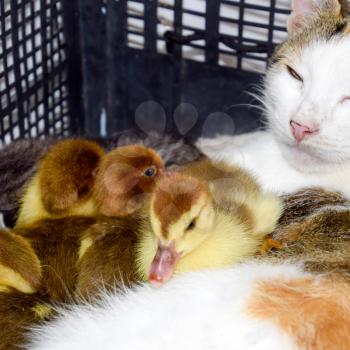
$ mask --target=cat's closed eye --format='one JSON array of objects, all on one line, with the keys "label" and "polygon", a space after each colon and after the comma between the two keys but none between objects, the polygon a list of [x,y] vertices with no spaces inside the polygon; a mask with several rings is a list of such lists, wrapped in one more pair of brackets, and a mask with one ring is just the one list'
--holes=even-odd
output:
[{"label": "cat's closed eye", "polygon": [[350,102],[350,96],[345,96],[340,100],[340,104],[343,104],[347,102]]},{"label": "cat's closed eye", "polygon": [[301,82],[303,82],[303,78],[291,67],[288,65],[286,65],[287,70],[290,75],[295,79]]}]

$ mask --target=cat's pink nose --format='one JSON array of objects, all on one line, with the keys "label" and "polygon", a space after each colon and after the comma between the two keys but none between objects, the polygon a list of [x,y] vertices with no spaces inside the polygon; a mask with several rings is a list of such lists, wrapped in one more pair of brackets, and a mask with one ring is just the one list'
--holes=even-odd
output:
[{"label": "cat's pink nose", "polygon": [[309,136],[318,132],[318,129],[315,127],[310,126],[306,125],[303,125],[293,120],[291,120],[290,123],[294,137],[298,143],[302,141],[306,136]]}]

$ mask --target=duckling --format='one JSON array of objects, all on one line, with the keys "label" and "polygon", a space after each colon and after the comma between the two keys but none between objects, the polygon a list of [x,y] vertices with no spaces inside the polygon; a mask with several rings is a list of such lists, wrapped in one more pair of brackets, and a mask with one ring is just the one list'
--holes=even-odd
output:
[{"label": "duckling", "polygon": [[163,162],[159,155],[152,149],[139,145],[132,145],[116,148],[103,157],[99,165],[94,186],[93,193],[97,204],[98,212],[104,215],[111,216],[123,216],[128,215],[143,207],[157,180],[162,176],[164,168]]},{"label": "duckling", "polygon": [[[245,258],[258,252],[265,236],[272,231],[282,211],[281,201],[271,194],[264,194],[258,191],[254,192],[256,199],[256,207],[253,201],[247,201],[244,210],[239,208],[243,201],[238,202],[238,210],[233,210],[233,196],[229,197],[230,201],[226,207],[226,200],[220,201],[216,195],[220,189],[215,189],[215,183],[181,173],[172,172],[163,177],[156,185],[151,201],[150,218],[152,229],[143,233],[137,248],[137,266],[139,274],[156,286],[160,286],[169,280],[173,274],[202,269],[223,268],[239,262]],[[244,190],[238,189],[239,193]],[[240,199],[244,197],[240,195]]]},{"label": "duckling", "polygon": [[37,171],[28,186],[22,199],[16,226],[23,226],[28,225],[40,219],[51,217],[60,217],[72,215],[93,215],[96,211],[92,195],[92,189],[97,167],[101,158],[104,153],[103,149],[93,142],[77,139],[71,139],[57,143],[46,155],[40,163]]}]

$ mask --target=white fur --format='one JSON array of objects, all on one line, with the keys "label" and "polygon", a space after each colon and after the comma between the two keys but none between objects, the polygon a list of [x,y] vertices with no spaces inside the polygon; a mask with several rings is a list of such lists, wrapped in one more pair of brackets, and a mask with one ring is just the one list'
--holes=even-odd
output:
[{"label": "white fur", "polygon": [[[270,69],[266,76],[264,95],[264,101],[269,128],[267,132],[258,132],[234,137],[222,136],[215,139],[200,139],[198,145],[205,153],[212,157],[226,160],[235,164],[239,164],[251,170],[265,189],[289,193],[305,187],[320,186],[330,190],[342,191],[346,196],[350,197],[350,131],[350,99],[342,102],[343,98],[350,95],[350,70],[347,58],[350,54],[350,36],[343,39],[334,39],[328,42],[322,41],[314,42],[304,49],[300,56],[291,53],[290,65],[302,76],[304,84],[289,75],[286,68],[280,65]],[[292,119],[302,124],[315,125],[319,128],[319,134],[307,137],[297,146],[291,131],[290,123]]]},{"label": "white fur", "polygon": [[298,267],[290,265],[255,264],[251,263],[224,270],[193,273],[175,278],[161,289],[155,289],[147,285],[142,286],[123,295],[105,295],[100,306],[76,306],[69,310],[62,310],[58,319],[33,331],[32,336],[33,343],[27,349],[36,350],[116,350],[177,350],[181,349],[202,350],[265,350],[280,349],[287,350],[296,349],[295,342],[271,323],[250,318],[245,312],[245,304],[252,292],[256,281],[283,278],[298,278],[306,275]]}]

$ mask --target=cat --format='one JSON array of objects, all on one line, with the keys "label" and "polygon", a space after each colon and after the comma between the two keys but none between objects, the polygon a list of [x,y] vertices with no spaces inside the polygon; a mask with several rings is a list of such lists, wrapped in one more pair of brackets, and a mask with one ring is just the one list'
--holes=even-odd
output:
[{"label": "cat", "polygon": [[350,120],[350,73],[348,61],[350,54],[350,27],[349,8],[347,1],[329,0],[293,0],[292,5],[292,13],[288,21],[288,39],[275,50],[265,77],[260,99],[265,109],[265,115],[267,122],[267,130],[235,136],[222,136],[212,139],[199,139],[197,145],[207,155],[216,158],[222,158],[230,162],[241,165],[251,170],[264,189],[276,191],[281,194],[294,192],[305,187],[317,186],[333,191],[342,191],[346,197],[350,197]]},{"label": "cat", "polygon": [[310,188],[299,191],[295,193],[283,196],[284,212],[279,221],[280,222],[271,236],[274,240],[280,243],[283,249],[272,250],[267,254],[260,255],[255,258],[263,260],[261,261],[280,262],[288,261],[291,262],[298,262],[303,261],[304,270],[315,273],[335,273],[349,276],[350,270],[350,201],[338,193],[329,192],[319,188]]},{"label": "cat", "polygon": [[331,278],[327,276],[317,276],[304,272],[299,266],[286,264],[277,265],[245,263],[235,267],[216,271],[205,271],[179,276],[160,289],[145,285],[118,295],[106,293],[100,301],[93,305],[89,304],[57,308],[58,315],[52,322],[34,327],[25,350],[91,350],[95,349],[112,350],[159,350],[163,349],[172,350],[184,349],[201,350],[226,349],[239,350],[270,350],[274,349],[295,350],[347,350],[350,345],[350,314],[344,311],[350,304],[350,285],[345,283],[342,278]]}]

